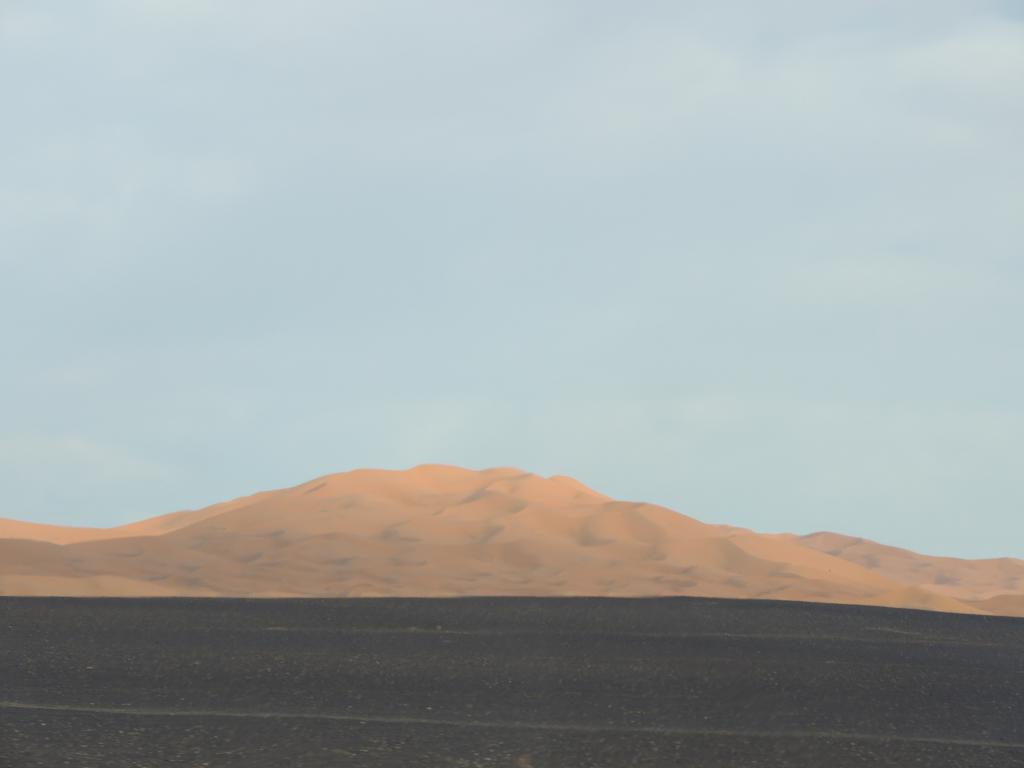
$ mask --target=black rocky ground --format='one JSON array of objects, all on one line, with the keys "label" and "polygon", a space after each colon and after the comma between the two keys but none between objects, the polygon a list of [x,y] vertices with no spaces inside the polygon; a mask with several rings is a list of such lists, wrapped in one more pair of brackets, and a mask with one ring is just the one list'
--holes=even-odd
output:
[{"label": "black rocky ground", "polygon": [[0,598],[0,767],[110,768],[175,766],[320,768],[330,766],[504,766],[522,768],[691,766],[695,767],[1024,766],[1024,620],[813,604],[687,599],[228,600]]}]

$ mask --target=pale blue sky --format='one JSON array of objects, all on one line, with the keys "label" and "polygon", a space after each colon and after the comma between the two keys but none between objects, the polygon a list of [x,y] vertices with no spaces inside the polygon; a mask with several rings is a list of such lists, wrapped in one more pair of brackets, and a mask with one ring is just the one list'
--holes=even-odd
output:
[{"label": "pale blue sky", "polygon": [[662,503],[701,519],[769,530],[839,530],[939,554],[1024,556],[1024,15],[1019,4],[979,0],[735,2],[217,0],[5,0],[0,6],[0,335],[6,363],[0,385],[0,516],[61,523],[113,524],[363,466],[400,467],[430,461],[569,474],[611,495]]}]

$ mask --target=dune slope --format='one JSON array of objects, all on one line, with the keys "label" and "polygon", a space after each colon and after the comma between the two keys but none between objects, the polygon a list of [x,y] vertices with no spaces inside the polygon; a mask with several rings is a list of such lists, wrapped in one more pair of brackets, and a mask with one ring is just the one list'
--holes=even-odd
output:
[{"label": "dune slope", "polygon": [[1012,558],[1002,558],[971,560],[924,555],[864,539],[826,532],[820,532],[792,539],[798,544],[863,567],[878,575],[905,586],[926,589],[929,593],[980,606],[988,606],[1024,604],[1024,561]]}]

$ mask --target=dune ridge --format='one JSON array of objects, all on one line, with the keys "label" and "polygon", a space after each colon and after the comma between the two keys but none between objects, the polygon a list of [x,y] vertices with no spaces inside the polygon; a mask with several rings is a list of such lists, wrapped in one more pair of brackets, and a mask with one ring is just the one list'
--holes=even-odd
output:
[{"label": "dune ridge", "polygon": [[961,612],[1024,615],[1024,561],[1009,559],[976,561],[934,558],[838,534],[822,533],[805,536],[761,534],[730,526],[710,525],[657,505],[614,500],[562,475],[546,478],[514,468],[471,470],[441,465],[423,465],[407,470],[358,470],[321,477],[293,487],[259,493],[197,510],[172,513],[109,529],[60,527],[0,519],[0,595],[143,596],[431,596],[506,595],[703,596],[835,602]]}]

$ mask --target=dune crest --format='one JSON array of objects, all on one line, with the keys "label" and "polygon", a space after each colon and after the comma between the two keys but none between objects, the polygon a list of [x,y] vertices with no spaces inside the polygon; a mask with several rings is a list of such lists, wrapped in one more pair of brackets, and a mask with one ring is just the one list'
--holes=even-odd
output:
[{"label": "dune crest", "polygon": [[477,471],[442,465],[421,465],[405,471],[360,470],[324,476],[290,488],[260,493],[197,510],[173,513],[110,529],[70,528],[0,519],[0,594],[106,596],[376,596],[559,595],[655,596],[682,595],[842,602],[976,613],[1024,614],[1024,563],[1015,560],[971,561],[927,557],[836,534],[768,535],[729,526],[710,525],[657,505],[613,500],[566,476],[543,477],[510,467]]}]

